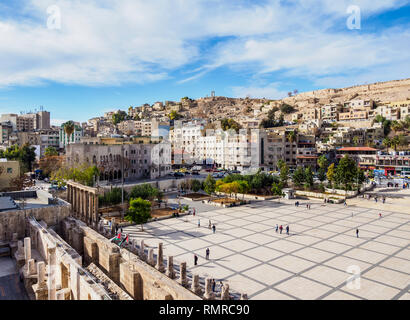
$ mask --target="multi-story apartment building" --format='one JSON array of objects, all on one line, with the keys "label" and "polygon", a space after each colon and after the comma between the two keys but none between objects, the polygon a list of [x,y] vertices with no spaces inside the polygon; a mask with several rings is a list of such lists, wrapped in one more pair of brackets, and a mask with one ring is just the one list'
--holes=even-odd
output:
[{"label": "multi-story apartment building", "polygon": [[392,107],[388,105],[381,105],[383,106],[378,106],[374,111],[374,116],[380,115],[388,120],[392,120],[391,121],[400,119],[400,108],[394,107]]},{"label": "multi-story apartment building", "polygon": [[351,100],[344,103],[344,107],[346,108],[353,109],[373,109],[374,107],[374,101],[369,99],[367,100],[359,99],[355,99],[357,100]]},{"label": "multi-story apartment building", "polygon": [[87,143],[71,144],[67,146],[66,155],[66,160],[68,165],[74,167],[83,164],[95,165],[99,168],[100,174],[100,182],[117,182],[122,180],[123,177],[125,181],[132,181],[144,178],[155,179],[169,174],[171,170],[171,146],[169,142],[153,143],[136,143],[133,141],[128,141],[121,139],[116,139],[113,144],[108,144],[105,140],[103,145],[95,141],[92,143]]},{"label": "multi-story apartment building", "polygon": [[20,162],[18,161],[9,161],[6,159],[0,159],[0,191],[3,191],[7,189],[13,181],[13,179],[19,178],[20,174]]},{"label": "multi-story apartment building", "polygon": [[13,126],[11,122],[10,121],[6,121],[4,122],[0,122],[0,144],[8,144],[10,135],[12,134],[13,130]]},{"label": "multi-story apartment building", "polygon": [[316,141],[315,136],[311,135],[298,135],[297,144],[296,165],[303,167],[311,167],[314,171],[317,167],[317,163],[318,155],[316,147]]},{"label": "multi-story apartment building", "polygon": [[197,148],[197,144],[204,128],[201,124],[199,124],[192,122],[188,123],[184,123],[178,120],[174,122],[174,129],[170,131],[170,142],[172,143],[173,155],[172,163],[178,165],[186,163],[191,163],[196,162],[200,154]]},{"label": "multi-story apartment building", "polygon": [[302,119],[305,121],[317,120],[321,118],[321,109],[319,108],[305,108],[304,110]]},{"label": "multi-story apartment building", "polygon": [[5,121],[9,121],[13,126],[13,131],[30,132],[36,130],[46,129],[50,129],[50,112],[44,111],[40,111],[36,113],[30,113],[18,115],[16,114],[3,114],[0,119],[1,122]]},{"label": "multi-story apartment building", "polygon": [[404,175],[410,175],[410,151],[394,152],[390,152],[390,153],[378,151],[377,149],[366,147],[349,147],[347,148],[341,148],[337,150],[337,156],[340,160],[346,154],[353,158],[362,169],[369,170],[373,170],[378,173],[381,173],[386,176],[399,174]]},{"label": "multi-story apartment building", "polygon": [[361,110],[355,109],[357,110],[352,109],[350,111],[344,112],[339,113],[339,121],[356,121],[367,120],[368,118],[368,113],[366,110],[362,109]]},{"label": "multi-story apartment building", "polygon": [[343,109],[342,105],[336,104],[327,104],[329,105],[324,105],[321,109],[321,119],[325,122],[335,122],[339,120],[339,114],[342,110]]},{"label": "multi-story apartment building", "polygon": [[339,127],[336,132],[334,132],[332,136],[329,137],[329,143],[335,146],[351,145],[355,144],[358,145],[362,145],[365,143],[366,139],[366,130],[361,128],[357,129],[352,128],[348,127]]},{"label": "multi-story apartment building", "polygon": [[408,115],[409,117],[410,115],[410,103],[409,105],[400,107],[400,120],[404,121]]}]

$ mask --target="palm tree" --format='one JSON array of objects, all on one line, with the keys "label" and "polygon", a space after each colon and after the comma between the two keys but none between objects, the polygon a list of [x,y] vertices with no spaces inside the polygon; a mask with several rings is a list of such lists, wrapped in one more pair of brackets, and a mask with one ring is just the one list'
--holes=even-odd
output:
[{"label": "palm tree", "polygon": [[391,124],[391,129],[396,133],[400,131],[403,131],[404,129],[403,123],[402,123],[398,121],[393,121]]},{"label": "palm tree", "polygon": [[387,138],[383,139],[382,144],[388,149],[390,146],[391,148],[391,139],[390,139],[386,137]]},{"label": "palm tree", "polygon": [[63,127],[65,132],[67,136],[68,145],[70,142],[70,137],[73,133],[75,130],[75,126],[74,122],[70,120],[70,121],[67,122],[63,124]]},{"label": "palm tree", "polygon": [[399,136],[395,135],[397,136],[394,136],[391,140],[391,145],[394,149],[396,152],[397,148],[397,147],[400,143],[401,142]]}]

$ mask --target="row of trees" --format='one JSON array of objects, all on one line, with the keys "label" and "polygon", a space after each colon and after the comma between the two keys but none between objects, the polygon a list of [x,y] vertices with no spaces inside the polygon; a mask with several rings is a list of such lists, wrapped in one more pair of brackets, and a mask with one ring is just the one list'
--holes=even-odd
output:
[{"label": "row of trees", "polygon": [[222,179],[217,181],[210,175],[206,178],[202,185],[202,189],[208,194],[212,194],[216,191],[221,192],[232,194],[245,193],[249,193],[263,195],[268,195],[272,194],[272,185],[279,182],[279,179],[270,175],[263,173],[259,172],[251,175],[231,174]]},{"label": "row of trees", "polygon": [[[154,201],[161,201],[163,198],[163,192],[156,188],[151,186],[150,184],[143,184],[135,186],[131,189],[130,193],[127,193],[124,189],[124,201],[130,201],[134,199],[140,198],[151,202]],[[122,189],[117,187],[116,187],[102,195],[99,196],[99,204],[102,206],[107,206],[120,204],[122,201]]]},{"label": "row of trees", "polygon": [[58,186],[65,186],[67,180],[72,180],[87,186],[94,187],[99,175],[99,169],[95,166],[90,166],[86,164],[81,165],[81,166],[73,168],[61,167],[56,171],[51,174],[51,179],[57,182]]},{"label": "row of trees", "polygon": [[0,150],[0,158],[5,158],[11,161],[19,161],[20,163],[21,170],[23,173],[32,171],[33,164],[36,158],[35,152],[35,148],[31,147],[28,143],[20,147],[18,145],[14,145],[9,147],[5,150]]}]

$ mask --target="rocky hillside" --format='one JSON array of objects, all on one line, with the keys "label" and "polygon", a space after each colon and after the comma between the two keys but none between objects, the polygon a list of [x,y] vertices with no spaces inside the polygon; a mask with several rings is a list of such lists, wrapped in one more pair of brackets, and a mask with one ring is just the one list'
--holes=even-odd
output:
[{"label": "rocky hillside", "polygon": [[306,108],[317,107],[330,103],[342,103],[349,100],[356,99],[371,99],[379,104],[410,99],[410,77],[409,79],[399,80],[362,85],[338,89],[326,89],[301,93],[291,97],[287,97],[282,100],[254,99],[244,98],[208,97],[192,101],[188,108],[184,108],[186,115],[193,117],[200,117],[207,118],[211,120],[228,117],[237,119],[241,119],[247,117],[264,118],[268,110],[274,106],[279,106],[285,103],[295,107],[296,110],[303,112]]}]

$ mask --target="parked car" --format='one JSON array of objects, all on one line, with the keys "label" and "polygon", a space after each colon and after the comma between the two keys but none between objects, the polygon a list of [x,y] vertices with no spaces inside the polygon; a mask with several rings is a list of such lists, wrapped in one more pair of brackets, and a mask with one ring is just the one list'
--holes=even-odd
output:
[{"label": "parked car", "polygon": [[174,175],[177,179],[179,177],[183,177],[186,175],[183,173],[179,172],[175,172]]},{"label": "parked car", "polygon": [[192,175],[200,175],[200,174],[199,170],[192,170]]},{"label": "parked car", "polygon": [[237,170],[233,170],[229,172],[232,174],[241,174],[241,171]]}]

